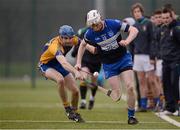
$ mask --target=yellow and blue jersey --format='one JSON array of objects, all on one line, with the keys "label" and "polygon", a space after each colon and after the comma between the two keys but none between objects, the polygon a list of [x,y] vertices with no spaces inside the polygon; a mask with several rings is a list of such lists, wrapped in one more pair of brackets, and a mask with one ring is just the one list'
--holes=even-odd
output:
[{"label": "yellow and blue jersey", "polygon": [[58,36],[56,37],[55,37],[45,44],[43,48],[43,52],[40,57],[40,62],[44,64],[45,64],[52,60],[56,58],[57,55],[61,55],[62,53],[62,56],[65,52],[65,49],[63,49],[67,46],[70,46],[77,45],[79,41],[79,38],[76,36],[75,36],[70,40],[72,41],[68,44],[63,44],[62,39]]},{"label": "yellow and blue jersey", "polygon": [[76,36],[71,39],[69,43],[65,43],[64,45],[62,39],[58,36],[52,39],[44,45],[43,50],[43,52],[40,58],[40,61],[38,65],[39,70],[44,74],[48,68],[52,68],[54,69],[63,75],[64,77],[70,73],[66,70],[64,68],[61,64],[61,63],[58,62],[56,58],[57,55],[64,55],[66,50],[67,50],[66,47],[72,47],[73,45],[77,45],[79,41],[79,38],[77,37]]}]

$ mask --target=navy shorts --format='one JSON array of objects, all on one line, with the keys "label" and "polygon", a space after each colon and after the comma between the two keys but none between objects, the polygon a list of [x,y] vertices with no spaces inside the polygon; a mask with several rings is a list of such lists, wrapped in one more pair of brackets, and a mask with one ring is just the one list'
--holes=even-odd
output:
[{"label": "navy shorts", "polygon": [[39,66],[39,70],[43,73],[45,73],[48,68],[52,68],[59,72],[59,73],[63,75],[64,78],[66,76],[70,73],[68,71],[64,69],[60,63],[55,59],[52,60],[48,62],[49,63],[43,64],[39,63],[38,68]]},{"label": "navy shorts", "polygon": [[82,67],[87,67],[90,71],[91,73],[98,72],[100,71],[101,67],[101,63],[96,64],[98,63],[92,63],[88,62],[90,63],[86,62],[82,62]]},{"label": "navy shorts", "polygon": [[121,72],[128,70],[132,70],[133,63],[132,60],[132,56],[128,51],[126,54],[117,61],[115,63],[109,64],[103,64],[103,67],[106,80],[107,79],[113,76],[119,75]]}]

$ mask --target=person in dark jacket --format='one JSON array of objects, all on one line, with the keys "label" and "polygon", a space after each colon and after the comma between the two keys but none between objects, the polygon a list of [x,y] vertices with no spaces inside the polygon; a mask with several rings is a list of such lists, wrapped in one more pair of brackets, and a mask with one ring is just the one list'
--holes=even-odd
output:
[{"label": "person in dark jacket", "polygon": [[164,5],[163,8],[163,9],[167,9],[171,11],[173,19],[178,21],[179,23],[180,21],[180,16],[176,14],[176,13],[172,5],[173,4],[168,3]]},{"label": "person in dark jacket", "polygon": [[136,21],[137,22],[133,25],[139,30],[139,33],[137,37],[135,38],[133,42],[134,46],[134,63],[133,68],[137,73],[140,85],[141,105],[140,109],[138,110],[141,112],[146,112],[147,110],[147,103],[148,99],[147,97],[148,89],[148,85],[150,86],[155,93],[154,96],[155,94],[154,100],[155,104],[159,102],[159,92],[157,88],[157,85],[154,78],[154,58],[153,51],[155,50],[151,50],[153,35],[153,26],[151,21],[145,17],[144,16],[144,11],[143,6],[139,3],[137,3],[133,5],[131,10],[132,14]]},{"label": "person in dark jacket", "polygon": [[160,35],[161,33],[160,45],[161,43],[161,54],[163,61],[163,82],[165,98],[166,103],[165,110],[163,113],[168,115],[172,115],[178,108],[177,109],[178,103],[177,105],[179,98],[179,80],[178,69],[180,62],[180,23],[176,20],[173,17],[172,11],[165,8],[162,13],[162,17],[164,25],[161,30]]},{"label": "person in dark jacket", "polygon": [[156,48],[155,47],[156,51],[156,54],[155,52],[156,58],[156,77],[160,91],[160,108],[162,108],[161,110],[163,109],[164,105],[164,99],[165,101],[164,96],[163,88],[162,77],[162,62],[163,62],[161,54],[161,48],[160,37],[159,33],[161,30],[162,25],[163,27],[162,14],[162,10],[158,9],[160,10],[156,10],[154,13],[155,21],[155,28],[156,26],[154,34],[154,40]]}]

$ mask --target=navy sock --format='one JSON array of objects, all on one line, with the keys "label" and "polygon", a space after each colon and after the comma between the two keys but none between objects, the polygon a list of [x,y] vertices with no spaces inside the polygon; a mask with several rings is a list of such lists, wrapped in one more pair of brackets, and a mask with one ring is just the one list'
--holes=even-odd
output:
[{"label": "navy sock", "polygon": [[128,118],[133,117],[134,117],[135,113],[135,109],[129,109],[128,107]]},{"label": "navy sock", "polygon": [[160,102],[160,98],[158,97],[157,97],[153,99],[155,105]]},{"label": "navy sock", "polygon": [[141,98],[141,108],[146,109],[147,109],[147,98],[145,97],[146,98]]}]

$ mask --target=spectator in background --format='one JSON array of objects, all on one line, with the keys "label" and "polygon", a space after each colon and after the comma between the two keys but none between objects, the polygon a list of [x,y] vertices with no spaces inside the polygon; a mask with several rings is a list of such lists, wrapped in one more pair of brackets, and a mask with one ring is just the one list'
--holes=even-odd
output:
[{"label": "spectator in background", "polygon": [[171,11],[173,19],[179,21],[180,21],[180,16],[176,14],[174,9],[172,5],[173,4],[168,4],[170,3],[166,4],[163,6],[163,9],[167,9]]},{"label": "spectator in background", "polygon": [[158,10],[154,11],[153,15],[154,19],[153,21],[154,25],[153,32],[153,42],[154,48],[151,49],[155,50],[154,53],[155,51],[156,63],[155,61],[156,67],[155,67],[156,69],[155,70],[156,78],[160,94],[160,99],[159,106],[160,110],[162,110],[164,105],[164,98],[162,82],[162,61],[160,46],[160,36],[158,35],[160,31],[162,24],[162,12],[159,8]]},{"label": "spectator in background", "polygon": [[179,81],[178,68],[180,64],[180,23],[175,19],[174,19],[172,11],[166,8],[164,8],[162,12],[163,27],[161,29],[160,33],[161,37],[160,41],[161,49],[161,54],[163,61],[163,75],[162,75],[165,99],[166,103],[164,114],[171,115],[178,109],[179,91]]},{"label": "spectator in background", "polygon": [[155,56],[153,55],[153,51],[151,50],[153,34],[153,27],[152,22],[148,19],[144,17],[144,10],[142,4],[138,3],[132,5],[131,12],[136,21],[137,22],[133,25],[139,30],[139,33],[137,37],[135,38],[133,42],[134,46],[134,63],[133,68],[137,73],[140,85],[141,105],[140,109],[138,111],[142,112],[146,112],[147,110],[147,104],[148,98],[147,100],[148,85],[150,86],[155,93],[155,95],[154,100],[155,104],[159,102],[159,94],[156,83],[155,84],[154,72]]}]

